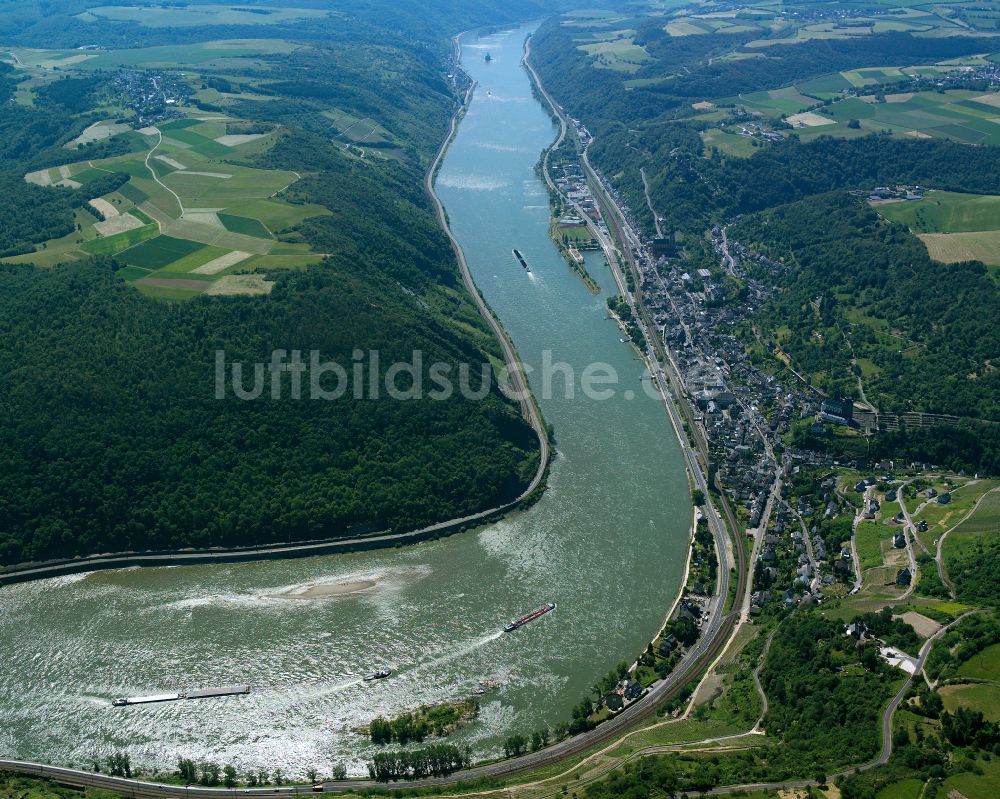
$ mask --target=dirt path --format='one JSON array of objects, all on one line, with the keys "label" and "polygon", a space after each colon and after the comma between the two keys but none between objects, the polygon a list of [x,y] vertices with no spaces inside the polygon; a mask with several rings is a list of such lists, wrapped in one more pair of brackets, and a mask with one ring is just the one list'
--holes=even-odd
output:
[{"label": "dirt path", "polygon": [[949,533],[955,529],[974,514],[984,500],[991,494],[1000,490],[1000,486],[983,493],[974,505],[965,516],[947,530],[938,538],[936,546],[935,559],[939,578],[944,586],[949,590],[952,599],[956,599],[956,593],[953,585],[948,579],[943,559],[943,544]]},{"label": "dirt path", "polygon": [[657,238],[663,238],[661,227],[661,218],[656,212],[650,197],[648,180],[643,166],[640,170],[644,191],[645,199],[648,207],[653,217]]},{"label": "dirt path", "polygon": [[[153,180],[171,194],[177,202],[180,213],[180,217],[183,217],[185,209],[179,195],[168,186],[162,182],[150,164],[150,159],[162,143],[163,137],[160,130],[156,127],[157,141],[147,154],[144,162],[146,167],[152,176]],[[156,219],[159,230],[163,233],[163,225]]]}]

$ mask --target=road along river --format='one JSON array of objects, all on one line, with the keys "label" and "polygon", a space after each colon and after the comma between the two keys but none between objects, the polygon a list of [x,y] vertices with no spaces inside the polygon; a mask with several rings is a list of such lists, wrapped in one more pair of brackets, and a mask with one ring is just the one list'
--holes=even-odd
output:
[{"label": "road along river", "polygon": [[[546,398],[539,372],[529,376],[543,415],[555,427],[557,450],[545,496],[530,509],[472,532],[408,548],[284,561],[107,571],[2,587],[0,596],[0,755],[84,766],[114,750],[128,751],[133,764],[169,768],[181,757],[303,774],[309,767],[326,774],[334,762],[361,774],[373,748],[352,728],[420,705],[469,696],[485,678],[502,684],[482,698],[479,719],[449,740],[472,746],[478,757],[498,752],[504,735],[561,721],[601,674],[645,647],[677,592],[686,552],[691,507],[681,453],[662,404],[640,389],[644,368],[607,315],[604,300],[614,283],[601,257],[589,257],[587,266],[605,291],[598,297],[588,292],[549,242],[547,193],[533,168],[555,127],[535,99],[520,61],[527,27],[464,41],[464,65],[480,84],[435,183],[474,278],[526,363],[541,371],[545,350],[580,374],[592,362],[605,362],[620,375],[613,399],[567,398],[557,375],[553,398]],[[112,709],[113,697],[246,682],[254,687],[249,696]],[[558,602],[558,610],[512,634],[500,634],[501,625],[548,601]],[[362,675],[381,665],[394,669],[391,679],[365,684]],[[527,273],[511,252],[519,248],[532,268]]]}]

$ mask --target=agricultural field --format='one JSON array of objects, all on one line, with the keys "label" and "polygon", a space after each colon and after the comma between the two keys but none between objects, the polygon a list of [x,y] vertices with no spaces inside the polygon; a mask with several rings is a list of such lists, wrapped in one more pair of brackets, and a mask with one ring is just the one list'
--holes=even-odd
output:
[{"label": "agricultural field", "polygon": [[[1000,267],[1000,230],[969,233],[939,234],[920,234],[919,237],[925,244],[931,257],[943,263],[952,263],[971,260],[977,260],[993,267]],[[992,273],[996,278],[999,274],[994,270]]]},{"label": "agricultural field", "polygon": [[758,149],[754,139],[749,136],[742,135],[728,128],[713,128],[701,132],[706,154],[710,154],[713,149],[717,149],[724,154],[735,157],[749,157]]},{"label": "agricultural field", "polygon": [[994,759],[987,761],[978,761],[983,773],[966,772],[949,777],[944,781],[942,788],[942,794],[946,796],[960,795],[968,799],[994,799],[1000,795],[1000,761]]},{"label": "agricultural field", "polygon": [[769,116],[792,115],[817,104],[817,100],[812,97],[802,94],[795,86],[780,89],[756,92],[738,96],[735,101],[744,106],[751,111],[756,111]]},{"label": "agricultural field", "polygon": [[773,10],[742,9],[738,10],[696,14],[684,13],[674,18],[664,26],[665,31],[673,37],[681,37],[714,33],[762,35],[785,24],[776,20]]},{"label": "agricultural field", "polygon": [[[992,511],[995,504],[1000,511],[1000,497],[994,490],[998,484],[996,480],[989,481],[983,480],[952,490],[952,501],[944,506],[934,501],[924,505],[918,514],[915,510],[926,501],[922,496],[919,501],[907,500],[914,521],[925,520],[929,526],[927,531],[918,535],[927,548],[934,547],[938,538],[950,529],[949,538],[966,534],[975,534],[1000,529],[1000,516]],[[968,516],[970,512],[985,495],[975,514]]]},{"label": "agricultural field", "polygon": [[995,554],[1000,544],[1000,491],[991,491],[984,495],[973,513],[966,518],[956,515],[957,524],[953,522],[941,546],[945,571],[961,599],[968,601],[993,602],[996,593]]},{"label": "agricultural field", "polygon": [[978,195],[939,191],[930,191],[922,200],[888,204],[878,207],[879,213],[888,219],[907,225],[925,244],[931,257],[946,264],[976,259],[990,266],[1000,266],[1000,196]]},{"label": "agricultural field", "polygon": [[945,709],[954,713],[959,707],[971,708],[981,711],[988,721],[1000,721],[1000,685],[978,683],[972,684],[948,685],[941,688],[940,693],[944,702]]},{"label": "agricultural field", "polygon": [[[912,92],[893,91],[893,85],[914,79],[948,75],[985,62],[982,57],[974,56],[931,64],[862,68],[823,75],[780,88],[709,99],[716,106],[737,106],[765,118],[784,118],[803,142],[829,135],[845,138],[854,138],[876,132],[911,138],[944,138],[972,144],[1000,144],[1000,93],[958,89]],[[740,58],[753,54],[743,52]],[[695,112],[703,110],[695,105]]]},{"label": "agricultural field", "polygon": [[919,799],[924,786],[923,780],[913,778],[903,780],[884,787],[876,795],[876,799]]},{"label": "agricultural field", "polygon": [[[972,144],[1000,144],[1000,94],[957,90],[931,92],[884,94],[884,100],[877,95],[846,98],[814,110],[815,114],[830,121],[823,126],[801,126],[798,131],[800,138],[807,141],[820,135],[855,135],[846,131],[856,131],[861,133],[884,132],[915,138],[944,138]],[[770,104],[776,111],[783,111],[782,105]],[[849,127],[853,119],[854,127]]]},{"label": "agricultural field", "polygon": [[[789,20],[762,18],[757,24],[772,32],[772,36],[749,42],[749,47],[764,48],[819,39],[856,39],[887,32],[907,32],[917,36],[930,37],[965,35],[974,35],[978,32],[995,30],[999,16],[997,10],[985,8],[974,13],[970,11],[960,20],[946,5],[911,7],[891,1],[869,4],[868,8],[858,8],[856,16],[817,21],[796,25]],[[891,9],[888,13],[872,14],[866,11],[879,5]],[[761,6],[759,12],[774,11],[774,7]]]},{"label": "agricultural field", "polygon": [[921,200],[887,204],[878,208],[879,213],[886,218],[907,225],[914,233],[942,233],[971,232],[1000,229],[1000,196],[967,194],[943,191],[928,191]]},{"label": "agricultural field", "polygon": [[992,491],[985,495],[974,512],[954,526],[950,531],[943,545],[943,552],[946,562],[983,536],[1000,534],[1000,491]]},{"label": "agricultural field", "polygon": [[290,53],[301,46],[279,39],[229,39],[179,45],[164,45],[125,49],[91,50],[86,51],[74,50],[40,49],[17,47],[0,51],[0,57],[12,64],[16,55],[17,62],[30,70],[52,71],[115,69],[121,67],[176,68],[235,69],[240,68],[267,69],[271,66],[262,56]]},{"label": "agricultural field", "polygon": [[145,27],[193,27],[211,25],[266,25],[302,21],[328,16],[333,12],[317,9],[289,8],[273,6],[165,5],[159,6],[138,5],[130,6],[97,6],[78,14],[76,18],[86,22],[98,23],[102,21],[135,22]]},{"label": "agricultural field", "polygon": [[341,110],[336,109],[322,112],[324,116],[331,120],[331,131],[337,139],[346,143],[368,147],[389,147],[397,145],[397,140],[393,135],[376,121],[367,117],[359,118]]},{"label": "agricultural field", "polygon": [[142,137],[143,151],[31,173],[26,179],[49,185],[86,185],[99,177],[116,172],[128,174],[129,182],[90,204],[105,217],[104,222],[87,212],[80,213],[77,232],[38,248],[39,252],[16,256],[7,260],[47,265],[94,255],[110,255],[126,265],[120,274],[150,295],[175,300],[203,293],[260,293],[266,289],[226,280],[227,276],[259,268],[301,268],[321,259],[294,235],[284,233],[308,218],[330,213],[322,206],[285,203],[279,195],[300,177],[295,172],[254,168],[231,162],[273,144],[278,132],[245,134],[245,121],[220,115],[177,118],[124,136]]},{"label": "agricultural field", "polygon": [[960,666],[957,676],[972,679],[1000,682],[1000,644],[994,644],[979,652]]},{"label": "agricultural field", "polygon": [[884,564],[883,551],[883,544],[886,540],[891,538],[891,533],[882,523],[875,521],[864,521],[858,524],[856,534],[856,544],[862,570],[880,567]]},{"label": "agricultural field", "polygon": [[626,29],[604,33],[592,33],[596,41],[582,40],[577,47],[592,57],[594,67],[624,72],[635,72],[644,64],[653,60],[643,47],[634,43],[635,30]]}]

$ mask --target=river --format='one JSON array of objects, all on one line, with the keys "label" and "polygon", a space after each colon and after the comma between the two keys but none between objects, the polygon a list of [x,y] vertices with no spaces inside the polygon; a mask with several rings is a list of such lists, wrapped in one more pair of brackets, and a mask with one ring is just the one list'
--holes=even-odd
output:
[{"label": "river", "polygon": [[[422,704],[469,696],[483,678],[498,680],[502,687],[483,697],[478,720],[450,739],[482,755],[498,752],[505,734],[530,731],[568,717],[570,709],[609,668],[640,651],[658,627],[679,588],[690,522],[690,499],[679,447],[662,404],[639,389],[644,368],[607,315],[605,301],[613,279],[598,253],[586,265],[603,289],[600,295],[590,294],[548,240],[547,194],[533,167],[556,129],[532,93],[519,58],[530,26],[481,38],[466,36],[463,63],[480,85],[439,173],[436,185],[479,288],[508,330],[525,363],[540,368],[545,348],[578,371],[591,362],[607,362],[622,378],[614,399],[542,398],[539,406],[557,437],[557,451],[544,497],[531,508],[471,532],[403,549],[285,561],[103,572],[0,587],[0,754],[88,767],[95,755],[127,750],[134,765],[171,767],[180,756],[302,775],[310,767],[327,774],[335,762],[361,774],[373,748],[351,728]],[[112,709],[112,697],[236,683],[252,683],[250,696]],[[292,599],[287,594],[309,584],[372,580],[375,586],[354,594],[315,600]],[[508,636],[498,633],[503,623],[551,600],[559,603],[556,612]],[[391,679],[363,684],[360,675],[383,664],[395,670]],[[511,252],[522,250],[532,271],[522,269]]]}]

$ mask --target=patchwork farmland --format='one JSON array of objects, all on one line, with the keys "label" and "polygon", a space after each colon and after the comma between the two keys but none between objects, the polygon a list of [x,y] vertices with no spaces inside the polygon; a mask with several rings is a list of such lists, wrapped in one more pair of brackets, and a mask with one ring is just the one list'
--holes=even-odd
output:
[{"label": "patchwork farmland", "polygon": [[932,258],[946,263],[971,260],[979,260],[992,267],[1000,267],[1000,197],[930,190],[921,200],[880,205],[877,211],[886,218],[906,225],[925,243]]},{"label": "patchwork farmland", "polygon": [[[978,55],[915,66],[876,67],[834,72],[775,89],[756,91],[725,97],[711,97],[691,104],[693,118],[716,125],[701,132],[708,152],[712,149],[738,157],[751,156],[756,148],[770,137],[786,137],[789,125],[800,140],[806,142],[825,136],[856,138],[875,133],[910,139],[947,139],[967,144],[1000,146],[1000,92],[984,87],[977,90],[962,84],[975,70],[988,66],[994,57]],[[928,80],[940,79],[938,88],[928,89]],[[636,85],[655,82],[651,79],[633,81]],[[979,253],[979,241],[969,245]],[[960,252],[972,251],[963,245]],[[996,245],[992,238],[987,246]]]},{"label": "patchwork farmland", "polygon": [[153,127],[118,134],[134,138],[134,152],[101,160],[88,161],[30,173],[24,179],[43,185],[82,186],[110,173],[124,173],[129,179],[115,191],[90,201],[92,211],[77,212],[77,232],[38,247],[35,252],[8,258],[14,262],[30,262],[43,266],[98,255],[113,256],[125,265],[120,274],[148,295],[173,299],[192,297],[203,292],[225,293],[228,284],[240,293],[268,290],[270,284],[225,281],[226,276],[263,267],[303,267],[322,259],[288,230],[308,218],[330,213],[323,207],[284,202],[280,193],[301,177],[295,172],[247,167],[237,162],[275,142],[278,132],[248,134],[230,132],[244,130],[245,122],[218,114],[177,118]]}]

